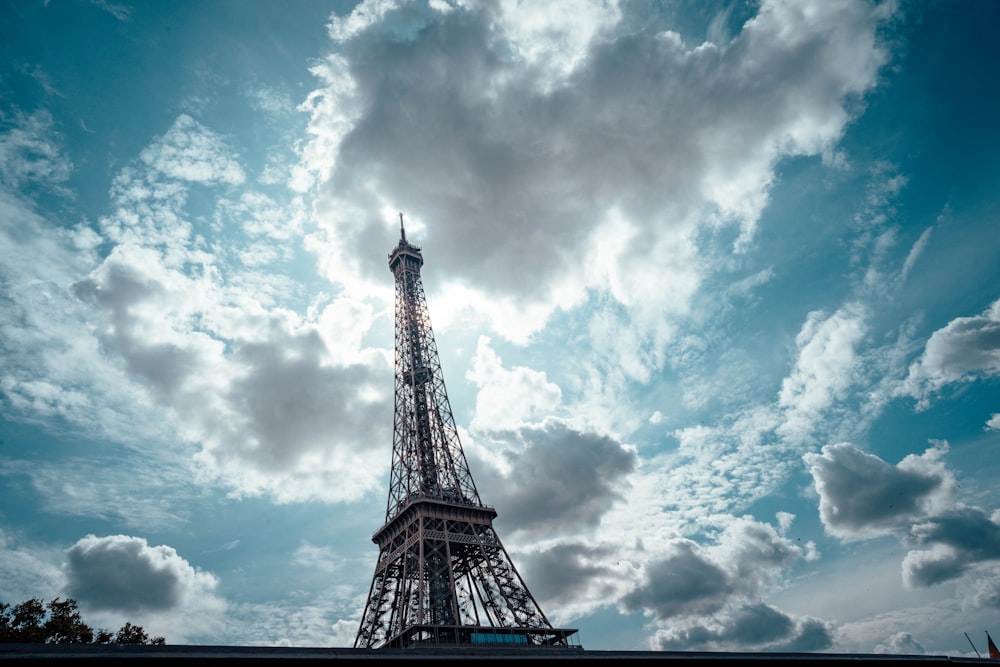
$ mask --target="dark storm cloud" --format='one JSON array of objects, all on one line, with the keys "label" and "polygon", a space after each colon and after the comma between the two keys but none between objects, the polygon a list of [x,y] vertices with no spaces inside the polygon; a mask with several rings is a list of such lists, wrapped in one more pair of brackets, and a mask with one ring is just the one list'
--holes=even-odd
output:
[{"label": "dark storm cloud", "polygon": [[513,433],[492,435],[499,441],[506,436],[522,445],[517,451],[505,451],[511,472],[503,477],[491,467],[483,466],[477,477],[486,497],[496,504],[502,522],[509,530],[537,534],[563,530],[571,532],[596,525],[615,500],[621,498],[625,491],[626,477],[637,465],[637,455],[607,436],[577,431],[557,420],[548,420],[542,426],[522,428]]},{"label": "dark storm cloud", "polygon": [[711,625],[697,623],[682,629],[661,631],[653,639],[654,647],[660,650],[688,650],[725,647],[752,647],[758,650],[785,652],[802,652],[821,651],[832,646],[832,636],[826,625],[814,619],[796,619],[775,608],[763,603],[741,606],[729,614],[712,618]]},{"label": "dark storm cloud", "polygon": [[[884,56],[873,40],[878,13],[862,2],[831,5],[816,13],[789,11],[779,5],[762,12],[728,44],[687,45],[662,22],[644,12],[640,21],[628,15],[645,9],[625,3],[620,25],[602,25],[572,74],[554,81],[546,63],[527,61],[494,4],[471,4],[439,12],[417,2],[396,9],[380,5],[377,20],[333,30],[353,85],[331,76],[329,94],[336,96],[349,87],[352,107],[362,110],[341,143],[330,191],[377,208],[381,196],[428,221],[428,234],[448,255],[444,263],[478,286],[526,296],[564,270],[578,270],[577,259],[596,227],[615,208],[655,237],[706,204],[751,227],[771,181],[770,170],[779,155],[816,155],[837,139],[849,116],[844,103],[872,86]],[[648,253],[655,244],[635,240],[626,254]],[[511,281],[509,267],[516,264],[527,274]],[[374,217],[364,224],[382,226]]]},{"label": "dark storm cloud", "polygon": [[904,529],[917,518],[925,516],[929,506],[951,491],[952,478],[935,462],[936,456],[921,457],[909,457],[895,467],[846,443],[824,446],[821,454],[808,454],[803,457],[811,472],[820,500],[820,515],[827,530],[835,535],[847,538],[854,538]]},{"label": "dark storm cloud", "polygon": [[66,570],[68,594],[86,606],[98,609],[125,611],[161,611],[179,607],[187,594],[208,595],[215,586],[215,579],[210,575],[196,571],[171,548],[166,546],[150,547],[144,539],[120,535],[99,538],[91,535],[80,540],[69,550]]}]

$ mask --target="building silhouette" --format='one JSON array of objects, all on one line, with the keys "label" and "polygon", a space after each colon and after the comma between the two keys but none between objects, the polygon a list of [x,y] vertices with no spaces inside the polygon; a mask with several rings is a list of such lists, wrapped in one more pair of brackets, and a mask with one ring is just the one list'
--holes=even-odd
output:
[{"label": "building silhouette", "polygon": [[530,593],[491,524],[498,513],[481,501],[460,443],[443,378],[420,274],[423,260],[420,248],[408,242],[400,213],[400,241],[389,257],[389,267],[395,278],[395,388],[392,466],[385,521],[372,538],[379,548],[377,564],[355,643],[355,648],[468,647],[574,647],[575,629],[554,628]]}]

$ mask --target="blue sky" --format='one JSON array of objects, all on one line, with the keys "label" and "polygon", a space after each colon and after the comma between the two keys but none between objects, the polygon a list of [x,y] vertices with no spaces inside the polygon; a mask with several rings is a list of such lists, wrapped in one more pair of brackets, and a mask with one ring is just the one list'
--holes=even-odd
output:
[{"label": "blue sky", "polygon": [[982,646],[1000,607],[1000,511],[994,494],[1000,469],[1000,199],[996,24],[1000,7],[994,2],[393,2],[149,2],[38,0],[0,5],[0,601],[74,596],[89,624],[116,629],[128,619],[176,644],[343,646],[352,644],[378,553],[369,538],[383,520],[391,456],[393,283],[385,259],[398,240],[398,211],[425,257],[424,283],[452,405],[479,492],[499,512],[495,526],[542,609],[560,627],[578,627],[584,648],[974,654],[964,632]]}]

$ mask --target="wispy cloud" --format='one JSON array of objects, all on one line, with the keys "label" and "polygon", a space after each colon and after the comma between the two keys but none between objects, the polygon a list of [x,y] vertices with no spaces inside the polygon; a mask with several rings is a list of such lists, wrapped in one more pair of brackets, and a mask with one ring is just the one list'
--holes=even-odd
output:
[{"label": "wispy cloud", "polygon": [[133,9],[129,6],[122,4],[116,4],[107,0],[90,0],[93,5],[110,14],[119,21],[128,21],[131,17]]},{"label": "wispy cloud", "polygon": [[14,191],[34,183],[54,188],[69,178],[73,163],[64,155],[59,142],[59,134],[54,126],[51,114],[44,109],[27,114],[16,109],[12,118],[0,117],[2,132],[0,136],[0,181]]}]

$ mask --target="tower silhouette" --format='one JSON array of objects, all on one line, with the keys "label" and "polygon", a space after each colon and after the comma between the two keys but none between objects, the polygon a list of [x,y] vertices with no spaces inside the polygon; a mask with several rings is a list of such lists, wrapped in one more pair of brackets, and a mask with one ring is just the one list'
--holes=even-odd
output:
[{"label": "tower silhouette", "polygon": [[423,259],[420,248],[408,242],[400,213],[400,241],[389,257],[389,267],[395,278],[395,383],[393,454],[385,523],[371,538],[380,548],[374,576],[355,642],[357,648],[490,645],[536,647],[570,647],[569,639],[577,630],[553,628],[516,569],[491,524],[497,511],[482,503],[462,449],[444,383],[420,274]]}]

